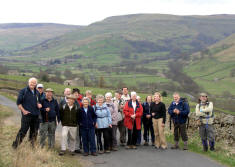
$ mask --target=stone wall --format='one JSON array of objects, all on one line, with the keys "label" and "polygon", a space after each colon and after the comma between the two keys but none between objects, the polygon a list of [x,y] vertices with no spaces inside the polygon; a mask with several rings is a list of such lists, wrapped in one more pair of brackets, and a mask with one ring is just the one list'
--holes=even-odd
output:
[{"label": "stone wall", "polygon": [[[214,121],[215,135],[215,140],[218,141],[223,141],[227,143],[227,144],[231,146],[235,146],[235,116],[234,116],[227,114],[221,113],[217,113],[216,112]],[[198,126],[196,121],[197,119],[195,112],[191,112],[193,113],[190,113],[190,120],[188,133],[195,133],[195,131],[198,131]]]}]

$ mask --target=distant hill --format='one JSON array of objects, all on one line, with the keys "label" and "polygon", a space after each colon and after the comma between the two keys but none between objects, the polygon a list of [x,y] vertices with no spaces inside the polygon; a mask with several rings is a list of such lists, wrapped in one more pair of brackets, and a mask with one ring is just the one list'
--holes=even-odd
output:
[{"label": "distant hill", "polygon": [[[193,53],[202,51],[205,56],[209,46],[218,45],[221,40],[232,38],[230,36],[235,33],[235,15],[186,16],[165,15],[157,14],[137,14],[135,15],[114,16],[92,24],[88,26],[81,27],[73,31],[51,38],[47,36],[46,40],[40,42],[30,43],[31,45],[23,47],[17,50],[0,52],[0,60],[8,65],[12,68],[25,69],[29,69],[33,72],[37,72],[41,69],[51,68],[49,71],[57,70],[62,72],[66,69],[70,69],[76,74],[83,73],[87,78],[89,82],[98,83],[98,78],[103,77],[107,85],[120,85],[124,84],[141,87],[146,87],[153,89],[159,88],[173,91],[181,89],[184,92],[186,84],[194,86],[187,89],[196,92],[205,87],[194,78],[202,73],[197,75],[193,68],[199,59],[205,60],[209,57],[199,58],[198,56],[191,56]],[[222,61],[217,56],[213,54],[210,58],[212,62]],[[232,54],[226,61],[231,64],[228,60],[235,60]],[[182,77],[175,78],[176,71]],[[217,68],[213,64],[208,69]],[[228,68],[230,68],[229,64],[222,63]],[[4,40],[0,39],[0,46]],[[192,67],[186,66],[191,63]],[[224,91],[217,91],[220,93]]]},{"label": "distant hill", "polygon": [[212,45],[200,52],[195,53],[191,56],[193,61],[184,68],[184,72],[187,74],[197,83],[205,90],[212,94],[221,94],[227,96],[231,95],[235,95],[235,91],[234,87],[235,83],[235,33],[226,38]]},{"label": "distant hill", "polygon": [[44,23],[12,23],[8,24],[0,24],[0,50],[8,51],[11,50],[18,50],[23,49],[23,48],[32,46],[41,42],[45,40],[51,39],[57,36],[59,36],[71,31],[75,30],[80,27],[79,26],[67,25],[60,24]]}]

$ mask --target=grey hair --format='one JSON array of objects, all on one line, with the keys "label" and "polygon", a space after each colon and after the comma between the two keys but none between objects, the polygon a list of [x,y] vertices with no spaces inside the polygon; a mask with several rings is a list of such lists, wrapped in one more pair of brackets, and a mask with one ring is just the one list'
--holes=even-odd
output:
[{"label": "grey hair", "polygon": [[174,91],[173,96],[176,95],[180,96],[181,95],[177,92],[175,92]]},{"label": "grey hair", "polygon": [[132,93],[131,91],[131,97],[136,96],[137,96],[137,93],[133,91]]},{"label": "grey hair", "polygon": [[111,92],[107,92],[105,95],[105,98],[110,97],[112,98],[112,93]]},{"label": "grey hair", "polygon": [[33,81],[33,80],[36,81],[36,85],[38,81],[37,80],[35,77],[33,77],[29,79],[28,82],[29,83]]},{"label": "grey hair", "polygon": [[103,99],[104,101],[104,96],[100,94],[99,93],[96,97],[96,101],[98,101],[98,99]]},{"label": "grey hair", "polygon": [[86,101],[87,100],[90,105],[90,99],[88,97],[84,97],[82,100],[82,102],[83,104],[85,100]]},{"label": "grey hair", "polygon": [[86,93],[87,94],[92,94],[92,91],[91,90],[87,90]]}]

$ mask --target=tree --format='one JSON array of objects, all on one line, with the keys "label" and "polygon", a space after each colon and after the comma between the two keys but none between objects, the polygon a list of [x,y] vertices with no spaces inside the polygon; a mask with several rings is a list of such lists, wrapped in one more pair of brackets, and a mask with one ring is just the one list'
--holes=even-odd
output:
[{"label": "tree", "polygon": [[163,91],[162,94],[163,97],[167,97],[167,92],[165,91]]},{"label": "tree", "polygon": [[72,79],[74,76],[70,70],[68,69],[67,68],[64,72],[64,76],[68,79]]},{"label": "tree", "polygon": [[50,81],[48,73],[44,71],[40,71],[40,74],[39,72],[38,77],[41,81],[48,82]]},{"label": "tree", "polygon": [[105,81],[103,76],[100,76],[99,81],[99,86],[100,88],[104,88],[105,86]]}]

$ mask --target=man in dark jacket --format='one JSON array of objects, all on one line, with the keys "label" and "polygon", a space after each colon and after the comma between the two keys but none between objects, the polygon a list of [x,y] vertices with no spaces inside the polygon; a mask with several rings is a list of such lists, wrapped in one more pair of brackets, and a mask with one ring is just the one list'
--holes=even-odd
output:
[{"label": "man in dark jacket", "polygon": [[96,153],[95,134],[95,129],[97,117],[96,115],[93,107],[89,105],[90,101],[91,100],[87,97],[84,97],[82,101],[83,105],[84,106],[80,108],[80,111],[78,115],[78,120],[80,127],[82,137],[84,153],[84,156],[88,156],[90,150],[91,154],[91,155],[95,156],[97,155]]},{"label": "man in dark jacket", "polygon": [[[77,117],[77,113],[78,115],[79,108],[75,103],[76,98],[74,95],[70,95],[66,97],[67,101],[67,103],[59,106],[60,110],[59,108],[61,122],[62,126],[62,133],[61,150],[59,154],[60,155],[64,155],[66,149],[67,144],[68,146],[69,151],[70,149],[71,155],[74,155],[76,141],[77,127],[78,122]],[[69,138],[69,142],[68,140],[68,136],[70,136]]]},{"label": "man in dark jacket", "polygon": [[[51,88],[47,88],[49,89],[46,89],[46,95],[45,99],[42,100],[42,110],[41,108],[42,122],[40,128],[40,145],[43,147],[45,144],[46,137],[48,136],[48,144],[49,148],[54,148],[55,140],[55,132],[57,124],[57,122],[60,122],[59,107],[56,99],[53,98],[53,92],[54,92]],[[56,119],[57,117],[57,121]]]},{"label": "man in dark jacket", "polygon": [[174,124],[174,137],[175,145],[170,148],[174,149],[178,149],[179,147],[179,135],[181,135],[182,139],[184,142],[184,148],[182,149],[187,150],[188,148],[187,144],[188,138],[186,128],[186,123],[190,109],[188,103],[184,102],[182,98],[181,100],[179,93],[174,93],[173,95],[174,101],[173,101],[168,109],[168,113],[169,113]]},{"label": "man in dark jacket", "polygon": [[21,127],[17,135],[15,140],[12,145],[12,147],[16,149],[18,146],[20,144],[27,133],[28,129],[30,128],[29,140],[31,141],[32,145],[33,145],[36,140],[37,133],[38,129],[39,119],[39,109],[42,107],[40,103],[38,98],[39,94],[40,93],[36,90],[37,80],[36,78],[30,78],[28,82],[28,86],[20,90],[17,100],[17,105],[20,110],[21,110],[22,114],[21,123]]}]

